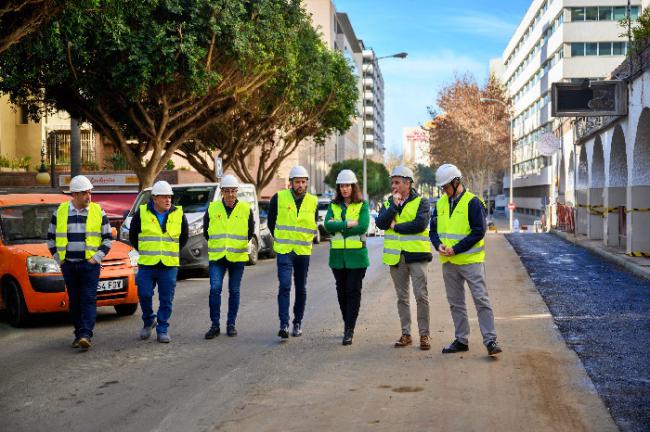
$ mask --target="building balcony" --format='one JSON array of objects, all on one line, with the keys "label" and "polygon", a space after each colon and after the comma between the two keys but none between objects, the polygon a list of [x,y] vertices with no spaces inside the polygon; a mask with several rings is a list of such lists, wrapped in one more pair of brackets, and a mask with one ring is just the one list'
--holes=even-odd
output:
[{"label": "building balcony", "polygon": [[365,128],[365,129],[369,129],[374,130],[375,128],[375,122],[371,120],[366,120],[364,124]]},{"label": "building balcony", "polygon": [[366,144],[367,147],[368,145],[369,144],[373,144],[375,139],[375,136],[372,134],[365,134],[364,137],[364,141]]},{"label": "building balcony", "polygon": [[367,92],[364,92],[364,98],[366,101],[370,101],[370,102],[374,101],[374,93],[369,91],[365,91]]},{"label": "building balcony", "polygon": [[363,84],[365,88],[373,88],[375,84],[375,82],[373,78],[364,78],[363,80]]},{"label": "building balcony", "polygon": [[375,112],[374,107],[370,106],[365,106],[364,111],[365,114],[368,115],[374,115]]},{"label": "building balcony", "polygon": [[369,63],[367,64],[363,64],[362,69],[363,73],[367,75],[373,75],[374,73],[374,65]]},{"label": "building balcony", "polygon": [[364,61],[367,60],[373,60],[375,56],[373,51],[371,50],[364,50],[363,49],[362,54]]}]

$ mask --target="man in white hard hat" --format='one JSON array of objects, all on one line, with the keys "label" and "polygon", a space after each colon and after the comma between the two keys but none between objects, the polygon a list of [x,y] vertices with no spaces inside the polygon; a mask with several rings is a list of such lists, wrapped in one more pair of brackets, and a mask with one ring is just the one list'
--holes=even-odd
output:
[{"label": "man in white hard hat", "polygon": [[210,285],[209,302],[211,325],[209,329],[205,334],[205,339],[212,339],[220,335],[220,321],[221,295],[224,277],[228,272],[228,308],[226,334],[232,338],[238,334],[235,326],[240,300],[240,287],[245,264],[249,260],[248,253],[248,244],[253,235],[255,229],[253,212],[250,203],[237,200],[239,181],[232,175],[225,175],[220,181],[221,200],[211,202],[204,216],[203,223],[204,236],[208,243],[208,250]]},{"label": "man in white hard hat", "polygon": [[56,212],[52,216],[48,232],[48,247],[55,260],[60,264],[69,298],[69,308],[74,328],[74,339],[72,348],[90,349],[96,317],[96,295],[100,272],[100,263],[112,246],[110,222],[98,203],[92,203],[91,196],[92,184],[88,178],[80,174],[70,180],[70,190],[72,200],[60,204]]},{"label": "man in white hard hat", "polygon": [[272,197],[270,202],[267,222],[274,239],[274,250],[277,255],[277,267],[279,283],[278,303],[280,326],[278,336],[283,339],[289,339],[289,313],[292,272],[295,280],[295,297],[293,311],[294,316],[293,323],[292,336],[297,337],[302,336],[302,323],[306,301],[306,284],[313,241],[314,237],[317,233],[317,197],[307,192],[309,174],[304,167],[297,165],[292,168],[289,175],[290,187],[279,192]]},{"label": "man in white hard hat", "polygon": [[461,172],[454,164],[442,164],[436,172],[436,184],[444,192],[438,201],[431,218],[430,231],[431,241],[439,254],[447,296],[455,329],[455,340],[441,351],[445,354],[468,351],[468,340],[470,331],[465,300],[464,283],[467,282],[476,307],[479,325],[488,354],[492,356],[502,352],[497,342],[493,311],[490,301],[485,280],[484,260],[485,256],[484,239],[486,228],[486,207],[482,200],[464,188],[461,182],[462,176]]},{"label": "man in white hard hat", "polygon": [[[158,342],[168,344],[171,340],[168,330],[180,258],[180,251],[188,241],[188,223],[181,207],[172,205],[173,191],[168,182],[162,180],[155,183],[151,190],[151,200],[146,204],[141,205],[134,215],[130,226],[129,239],[134,248],[139,251],[138,272],[136,279],[138,293],[144,326],[140,332],[140,337],[143,341],[149,338],[153,329],[156,329]],[[158,290],[159,306],[157,313],[153,312],[153,297],[155,286]]]},{"label": "man in white hard hat", "polygon": [[429,307],[427,276],[428,263],[432,260],[432,253],[428,230],[430,211],[428,200],[422,198],[412,186],[414,174],[407,166],[397,166],[391,173],[391,195],[385,202],[376,220],[376,227],[385,230],[384,243],[383,263],[388,265],[397,295],[397,306],[401,324],[401,336],[394,346],[398,348],[412,345],[409,282],[411,282],[417,305],[417,318],[421,350],[430,350]]}]

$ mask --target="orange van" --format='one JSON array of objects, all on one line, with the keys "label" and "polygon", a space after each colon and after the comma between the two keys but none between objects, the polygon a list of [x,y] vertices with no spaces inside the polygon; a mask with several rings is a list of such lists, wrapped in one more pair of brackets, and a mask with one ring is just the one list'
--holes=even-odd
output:
[{"label": "orange van", "polygon": [[[68,311],[68,297],[60,267],[51,256],[46,243],[48,228],[51,216],[60,203],[70,200],[68,196],[60,194],[10,194],[0,196],[0,309],[6,309],[8,320],[11,325],[18,326],[25,324],[31,314],[58,312]],[[97,306],[113,306],[118,315],[131,315],[137,311],[138,301],[135,274],[137,270],[137,253],[129,246],[119,241],[114,241],[111,250],[101,263],[100,280],[97,290]]]}]

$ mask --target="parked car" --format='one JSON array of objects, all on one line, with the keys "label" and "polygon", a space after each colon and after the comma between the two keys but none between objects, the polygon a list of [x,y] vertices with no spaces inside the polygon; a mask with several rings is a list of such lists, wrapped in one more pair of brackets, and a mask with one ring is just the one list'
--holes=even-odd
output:
[{"label": "parked car", "polygon": [[[11,194],[0,196],[0,309],[5,309],[10,325],[21,326],[27,322],[31,314],[68,311],[69,302],[63,277],[59,266],[50,254],[46,244],[48,227],[51,217],[60,203],[68,201],[69,197],[62,194]],[[130,315],[136,312],[138,304],[137,289],[134,276],[137,271],[137,253],[129,246],[116,241],[101,265],[100,279],[97,291],[97,307],[113,306],[118,315]]]},{"label": "parked car", "polygon": [[265,256],[271,258],[275,257],[275,252],[273,249],[273,238],[269,228],[268,227],[268,214],[270,203],[268,200],[260,200],[258,202],[260,225],[260,248],[259,252],[260,256]]},{"label": "parked car", "polygon": [[[218,183],[197,183],[191,184],[172,185],[174,205],[183,207],[183,213],[187,218],[189,226],[189,238],[187,243],[180,253],[180,270],[199,270],[207,273],[209,267],[207,242],[203,235],[203,217],[208,208],[210,202],[222,200]],[[257,263],[260,247],[260,227],[259,212],[255,187],[250,184],[241,184],[238,190],[238,199],[250,203],[254,213],[255,229],[253,237],[249,243],[249,260],[248,264],[253,265]],[[125,242],[129,243],[129,229],[132,218],[139,206],[148,202],[151,195],[151,188],[146,188],[139,193],[120,230],[119,239]]]},{"label": "parked car", "polygon": [[367,232],[368,236],[379,236],[383,235],[383,230],[379,229],[376,225],[376,217],[378,216],[378,212],[375,210],[371,210],[370,213],[369,223],[368,230]]},{"label": "parked car", "polygon": [[318,224],[318,231],[314,240],[314,243],[320,243],[321,240],[330,238],[331,236],[326,230],[324,226],[324,222],[331,199],[319,197],[318,200],[318,205],[317,209],[318,219],[317,226]]}]

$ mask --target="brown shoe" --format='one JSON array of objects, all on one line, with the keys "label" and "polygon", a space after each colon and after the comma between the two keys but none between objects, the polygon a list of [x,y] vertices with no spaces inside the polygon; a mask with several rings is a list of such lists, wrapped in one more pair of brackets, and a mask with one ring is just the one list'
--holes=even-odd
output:
[{"label": "brown shoe", "polygon": [[430,338],[428,335],[424,335],[420,337],[420,346],[421,350],[430,350],[431,348]]},{"label": "brown shoe", "polygon": [[409,335],[403,334],[400,338],[394,345],[397,348],[405,347],[411,345],[412,345],[412,339],[411,335]]}]

